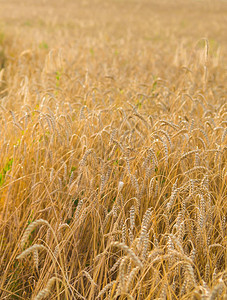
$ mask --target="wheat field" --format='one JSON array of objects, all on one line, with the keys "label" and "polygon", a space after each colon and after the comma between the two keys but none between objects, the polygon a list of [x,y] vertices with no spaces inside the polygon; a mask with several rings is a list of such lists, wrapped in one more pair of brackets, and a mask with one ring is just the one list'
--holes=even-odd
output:
[{"label": "wheat field", "polygon": [[58,1],[48,0],[0,0],[0,299],[85,299],[128,299],[153,300],[199,299],[204,300],[227,299],[227,127],[227,58],[227,1],[106,0]]}]

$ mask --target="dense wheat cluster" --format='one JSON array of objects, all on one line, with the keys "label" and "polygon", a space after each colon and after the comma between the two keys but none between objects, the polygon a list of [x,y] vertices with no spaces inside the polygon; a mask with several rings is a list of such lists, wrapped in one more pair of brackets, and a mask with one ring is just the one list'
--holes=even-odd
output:
[{"label": "dense wheat cluster", "polygon": [[226,50],[227,6],[225,1],[149,1],[145,0],[81,1],[42,1],[22,0],[19,4],[14,0],[0,1],[0,232],[0,299],[101,299],[161,299],[227,299],[227,185],[227,155]]}]

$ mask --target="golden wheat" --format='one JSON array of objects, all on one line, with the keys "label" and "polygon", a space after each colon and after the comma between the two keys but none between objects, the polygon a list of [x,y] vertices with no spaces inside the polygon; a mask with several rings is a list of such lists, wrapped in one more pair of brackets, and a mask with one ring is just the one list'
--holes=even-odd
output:
[{"label": "golden wheat", "polygon": [[118,1],[89,0],[85,1],[42,1],[42,5],[32,1],[22,0],[19,7],[15,0],[1,1],[0,20],[0,250],[0,299],[7,299],[142,299],[225,299],[227,286],[226,278],[227,248],[226,238],[227,194],[226,180],[227,142],[226,69],[226,5],[225,1],[166,1],[162,0]]}]

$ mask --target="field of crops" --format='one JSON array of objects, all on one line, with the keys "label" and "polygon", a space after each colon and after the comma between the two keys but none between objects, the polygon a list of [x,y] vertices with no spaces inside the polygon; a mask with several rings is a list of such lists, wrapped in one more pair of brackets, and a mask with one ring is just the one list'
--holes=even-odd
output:
[{"label": "field of crops", "polygon": [[199,299],[204,300],[227,299],[227,68],[227,1],[169,0],[57,0],[0,0],[0,299],[51,299],[66,300],[75,299],[94,300],[115,299],[156,300]]}]

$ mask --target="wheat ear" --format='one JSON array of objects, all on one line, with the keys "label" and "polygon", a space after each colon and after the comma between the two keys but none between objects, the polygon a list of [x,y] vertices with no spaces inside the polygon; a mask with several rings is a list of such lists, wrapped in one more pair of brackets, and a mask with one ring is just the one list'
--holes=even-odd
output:
[{"label": "wheat ear", "polygon": [[49,279],[45,288],[39,292],[37,296],[33,299],[36,300],[40,300],[44,298],[49,296],[52,288],[55,282],[56,281],[60,281],[60,279],[56,277],[53,277]]},{"label": "wheat ear", "polygon": [[115,246],[120,248],[126,252],[129,256],[135,263],[137,265],[141,268],[143,267],[143,265],[138,256],[134,253],[132,249],[131,249],[126,245],[124,243],[114,242],[109,246]]},{"label": "wheat ear", "polygon": [[209,300],[213,300],[218,299],[218,296],[222,293],[225,286],[223,280],[221,279],[219,283],[214,287],[211,293]]},{"label": "wheat ear", "polygon": [[31,253],[35,251],[44,249],[47,250],[48,253],[48,249],[44,246],[40,244],[34,244],[34,245],[30,247],[24,251],[19,255],[18,254],[17,259],[22,259],[24,258]]},{"label": "wheat ear", "polygon": [[111,282],[104,287],[99,293],[97,297],[99,298],[100,297],[113,287],[113,286],[116,282],[117,281],[113,281]]},{"label": "wheat ear", "polygon": [[128,277],[126,284],[126,292],[128,292],[131,288],[133,281],[136,275],[139,270],[139,267],[138,266],[134,268],[133,269],[129,274]]},{"label": "wheat ear", "polygon": [[46,226],[51,227],[49,223],[46,220],[40,219],[38,220],[37,220],[30,224],[25,231],[22,237],[21,242],[21,247],[23,248],[30,234],[37,226],[42,225],[48,225]]},{"label": "wheat ear", "polygon": [[152,212],[152,208],[148,208],[144,215],[142,222],[141,230],[140,239],[140,244],[141,246],[146,237],[147,231],[148,226],[151,218]]}]

